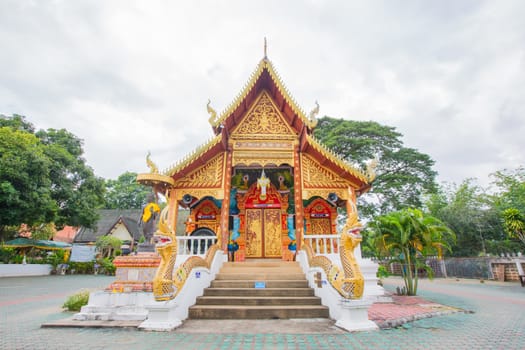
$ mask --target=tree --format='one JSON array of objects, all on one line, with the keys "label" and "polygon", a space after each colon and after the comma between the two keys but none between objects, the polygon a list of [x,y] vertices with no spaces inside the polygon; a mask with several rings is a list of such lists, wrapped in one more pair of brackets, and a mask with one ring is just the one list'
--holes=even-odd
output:
[{"label": "tree", "polygon": [[58,205],[53,199],[51,190],[52,182],[49,176],[49,172],[52,166],[50,159],[46,156],[40,142],[36,136],[27,132],[0,126],[0,208],[0,232],[3,238],[8,226],[19,226],[22,222],[31,225],[53,221],[58,210]]},{"label": "tree", "polygon": [[495,194],[493,196],[493,203],[501,212],[509,208],[513,208],[517,209],[521,212],[525,212],[525,167],[521,166],[514,170],[504,170],[498,171],[490,175],[495,179],[492,183],[496,188]]},{"label": "tree", "polygon": [[450,243],[454,241],[455,235],[442,221],[417,209],[410,208],[377,217],[367,228],[370,236],[370,240],[374,245],[377,258],[388,255],[396,258],[389,262],[399,262],[402,266],[402,274],[407,295],[417,295],[419,269],[423,268],[431,275],[431,269],[425,261],[427,256],[434,255],[441,256],[444,249],[450,249]]},{"label": "tree", "polygon": [[481,254],[496,253],[493,249],[497,249],[494,244],[489,244],[489,242],[501,241],[505,239],[501,225],[499,213],[493,206],[491,197],[487,194],[487,190],[477,185],[473,179],[466,179],[459,185],[452,184],[448,185],[443,185],[434,193],[430,195],[426,203],[425,203],[430,214],[440,219],[457,234],[457,238],[453,248],[453,256],[477,256]]},{"label": "tree", "polygon": [[325,116],[319,120],[315,135],[318,139],[341,156],[347,161],[355,163],[364,168],[368,160],[377,157],[379,162],[376,171],[377,175],[371,191],[359,198],[359,205],[362,216],[370,219],[376,215],[411,207],[421,207],[423,203],[422,195],[426,193],[433,193],[436,189],[436,173],[432,168],[434,162],[429,156],[411,148],[404,147],[401,140],[402,134],[396,131],[394,127],[385,126],[371,121],[364,122],[330,118]]},{"label": "tree", "polygon": [[119,176],[116,180],[106,180],[105,208],[110,209],[140,209],[145,205],[148,194],[151,194],[151,190],[149,187],[139,184],[136,180],[137,174],[133,172],[125,172]]},{"label": "tree", "polygon": [[514,208],[511,208],[504,210],[502,214],[504,222],[504,226],[505,230],[510,237],[517,238],[525,244],[525,217],[518,209]]},{"label": "tree", "polygon": [[96,242],[96,246],[102,257],[103,258],[107,257],[108,258],[112,258],[116,250],[120,249],[122,242],[119,238],[109,235],[104,235],[106,236],[101,236],[97,238]]},{"label": "tree", "polygon": [[82,140],[64,129],[58,130],[50,129],[35,132],[34,126],[19,115],[8,117],[0,114],[0,204],[4,209],[0,213],[0,234],[5,238],[6,227],[10,225],[16,226],[25,223],[31,226],[54,222],[58,228],[66,224],[74,226],[92,226],[97,220],[96,210],[103,202],[104,181],[96,177],[83,158]]},{"label": "tree", "polygon": [[52,181],[52,197],[57,203],[59,207],[55,223],[59,228],[67,224],[73,226],[92,226],[98,218],[96,210],[102,207],[104,200],[104,180],[95,176],[92,168],[86,165],[83,155],[82,140],[64,129],[56,130],[51,128],[46,131],[40,130],[36,134],[44,145],[44,151],[52,162],[50,177]]}]

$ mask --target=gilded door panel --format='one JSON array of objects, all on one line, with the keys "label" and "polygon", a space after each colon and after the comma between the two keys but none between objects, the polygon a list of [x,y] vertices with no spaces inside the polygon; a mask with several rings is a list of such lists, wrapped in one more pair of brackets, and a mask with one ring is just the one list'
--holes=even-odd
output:
[{"label": "gilded door panel", "polygon": [[262,213],[261,209],[246,209],[246,257],[262,257],[262,230],[263,226],[262,217]]},{"label": "gilded door panel", "polygon": [[265,243],[264,248],[264,257],[281,257],[281,219],[280,221],[281,213],[281,209],[264,209],[264,239]]}]

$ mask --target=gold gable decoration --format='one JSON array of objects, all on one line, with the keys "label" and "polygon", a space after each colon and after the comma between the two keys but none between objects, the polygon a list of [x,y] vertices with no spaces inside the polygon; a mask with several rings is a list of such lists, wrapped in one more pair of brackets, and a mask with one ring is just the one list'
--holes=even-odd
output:
[{"label": "gold gable decoration", "polygon": [[222,187],[222,175],[224,171],[224,154],[220,154],[209,161],[203,166],[194,171],[176,182],[176,187],[181,188],[217,188]]},{"label": "gold gable decoration", "polygon": [[369,175],[365,174],[359,167],[350,165],[346,162],[339,156],[318,141],[311,135],[306,135],[309,144],[326,158],[328,159],[352,175],[366,183],[369,183]]},{"label": "gold gable decoration", "polygon": [[299,106],[288,90],[285,86],[270,60],[265,56],[259,63],[244,87],[231,104],[221,113],[219,118],[215,119],[215,121],[212,125],[214,127],[221,124],[224,120],[236,110],[254,86],[258,79],[265,70],[267,70],[272,80],[281,94],[288,103],[293,112],[307,125],[311,125],[304,111]]},{"label": "gold gable decoration", "polygon": [[278,111],[272,100],[266,91],[263,91],[254,104],[240,123],[232,133],[232,138],[258,138],[272,136],[291,136],[296,137],[294,132]]},{"label": "gold gable decoration", "polygon": [[303,154],[301,158],[302,164],[302,170],[304,185],[305,188],[346,188],[349,186],[349,182],[343,179],[339,176],[327,169],[323,167],[317,162],[308,155]]}]

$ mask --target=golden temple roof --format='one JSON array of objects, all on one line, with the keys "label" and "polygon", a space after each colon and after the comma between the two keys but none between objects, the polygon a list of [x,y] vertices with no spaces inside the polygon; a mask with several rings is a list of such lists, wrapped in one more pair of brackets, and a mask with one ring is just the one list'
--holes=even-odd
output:
[{"label": "golden temple roof", "polygon": [[220,134],[215,136],[209,140],[205,143],[199,146],[176,163],[161,173],[165,175],[170,176],[182,170],[189,165],[196,159],[209,150],[221,142],[222,138],[222,134]]},{"label": "golden temple roof", "polygon": [[347,162],[340,156],[314,138],[313,136],[309,135],[305,135],[309,145],[311,146],[329,160],[350,174],[354,176],[359,179],[365,183],[369,183],[371,179],[371,175],[361,170],[359,166],[350,164]]},{"label": "golden temple roof", "polygon": [[244,87],[234,100],[220,115],[212,124],[214,128],[218,126],[236,110],[247,96],[255,85],[265,70],[267,71],[278,90],[287,102],[294,113],[307,125],[311,128],[315,127],[308,118],[305,113],[290,94],[270,60],[265,56],[259,63],[247,82]]}]

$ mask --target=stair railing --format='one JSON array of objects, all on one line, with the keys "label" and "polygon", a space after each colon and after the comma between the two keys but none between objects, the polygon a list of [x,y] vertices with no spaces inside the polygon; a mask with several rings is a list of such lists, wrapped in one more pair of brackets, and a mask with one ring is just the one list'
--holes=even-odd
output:
[{"label": "stair railing", "polygon": [[339,254],[340,238],[341,238],[340,234],[316,234],[314,235],[305,235],[303,236],[305,244],[307,244],[311,247],[314,254],[316,255]]}]

